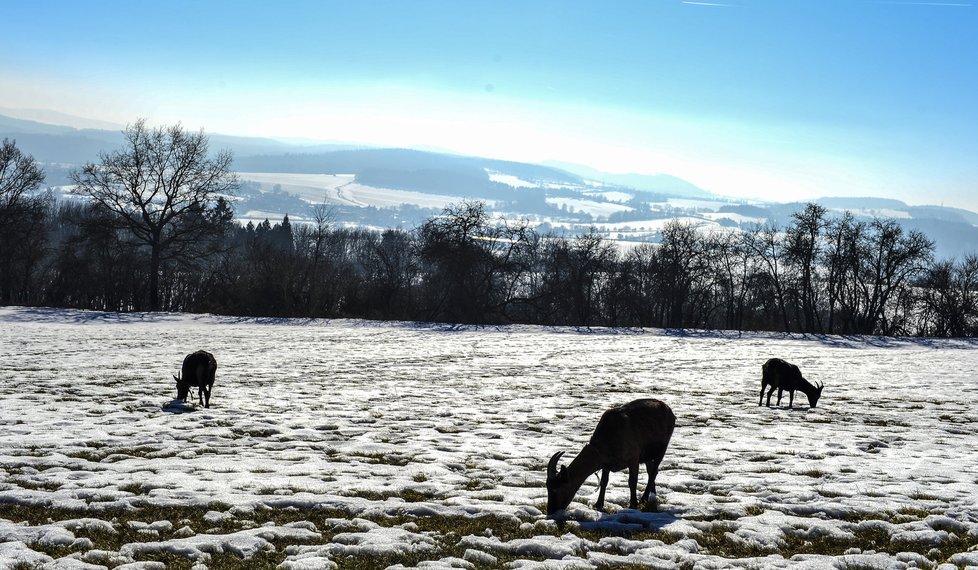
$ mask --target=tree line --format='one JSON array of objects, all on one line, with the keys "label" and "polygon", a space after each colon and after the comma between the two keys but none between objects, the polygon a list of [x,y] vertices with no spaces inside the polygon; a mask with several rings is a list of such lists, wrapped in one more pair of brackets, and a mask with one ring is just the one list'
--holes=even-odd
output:
[{"label": "tree line", "polygon": [[57,201],[41,190],[45,175],[39,165],[7,139],[0,148],[0,304],[36,305],[117,311],[175,311],[275,317],[340,317],[468,323],[528,323],[549,325],[763,330],[825,334],[973,336],[978,332],[978,257],[935,261],[933,244],[922,232],[906,231],[891,219],[858,219],[850,213],[832,215],[819,204],[806,204],[784,228],[761,224],[747,231],[704,231],[674,220],[663,227],[659,243],[622,248],[595,230],[570,238],[538,233],[527,221],[494,219],[478,200],[454,204],[410,230],[339,227],[332,223],[329,209],[322,205],[310,223],[238,223],[230,203],[237,183],[228,153],[209,154],[204,133],[188,133],[178,126],[151,129],[140,120],[126,129],[126,145],[69,174],[80,199]]}]

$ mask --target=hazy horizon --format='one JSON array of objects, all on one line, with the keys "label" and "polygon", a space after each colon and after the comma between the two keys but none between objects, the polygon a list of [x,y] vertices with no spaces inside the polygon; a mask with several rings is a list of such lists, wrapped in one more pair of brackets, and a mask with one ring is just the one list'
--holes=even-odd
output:
[{"label": "hazy horizon", "polygon": [[762,0],[703,2],[665,0],[604,5],[590,2],[539,2],[517,8],[490,3],[382,2],[331,5],[308,2],[268,5],[225,1],[136,4],[49,2],[43,12],[21,4],[5,8],[8,32],[0,40],[0,108],[41,109],[123,126],[141,116],[156,124],[176,123],[220,134],[435,149],[524,162],[569,161],[613,173],[669,174],[721,195],[777,201],[803,200],[823,196],[874,196],[978,210],[978,76],[972,64],[978,54],[978,8],[970,1],[800,0],[789,4]]}]

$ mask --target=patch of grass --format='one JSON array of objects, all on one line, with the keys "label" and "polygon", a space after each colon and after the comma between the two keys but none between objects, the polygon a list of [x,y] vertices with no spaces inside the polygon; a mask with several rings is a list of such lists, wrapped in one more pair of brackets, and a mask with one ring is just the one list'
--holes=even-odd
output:
[{"label": "patch of grass", "polygon": [[432,492],[419,491],[411,489],[405,489],[399,496],[407,502],[422,502],[434,500],[440,498],[438,495]]},{"label": "patch of grass", "polygon": [[414,551],[407,553],[395,553],[372,556],[361,555],[355,556],[348,556],[334,555],[330,559],[337,564],[338,570],[382,570],[398,564],[408,568],[417,567],[419,563],[426,560],[437,559],[445,555],[440,552],[424,552]]},{"label": "patch of grass", "polygon": [[83,449],[84,450],[73,451],[65,454],[67,457],[75,459],[80,459],[98,464],[107,454],[95,450]]},{"label": "patch of grass", "polygon": [[486,493],[478,496],[479,499],[487,501],[499,502],[501,503],[505,501],[506,497],[505,495],[498,493]]},{"label": "patch of grass", "polygon": [[603,570],[647,570],[649,566],[647,564],[627,563],[613,562],[615,563],[605,562],[596,563],[596,568]]},{"label": "patch of grass", "polygon": [[33,490],[56,491],[60,489],[62,484],[54,481],[47,481],[27,480],[20,478],[15,478],[11,482],[23,489]]},{"label": "patch of grass", "polygon": [[148,488],[141,483],[137,482],[132,482],[125,484],[118,487],[120,491],[131,493],[137,495],[143,495],[148,494],[151,488]]},{"label": "patch of grass", "polygon": [[[161,450],[158,446],[152,445],[143,445],[143,446],[123,448],[115,448],[111,449],[111,455],[124,455],[136,458],[146,458],[148,457],[159,458],[159,454]],[[175,455],[175,453],[166,453],[163,457],[171,457]]]},{"label": "patch of grass", "polygon": [[[204,506],[164,506],[145,504],[133,510],[118,507],[105,509],[66,509],[44,505],[2,504],[4,517],[15,522],[35,526],[66,520],[89,517],[112,521],[113,531],[102,528],[79,528],[73,531],[77,537],[91,539],[95,549],[116,551],[125,544],[133,542],[147,542],[147,536],[128,524],[132,521],[150,522],[169,521],[173,526],[171,531],[161,533],[157,540],[166,540],[172,538],[175,531],[186,525],[200,533],[204,529],[217,528],[219,532],[229,533],[238,531],[241,520],[232,518],[216,523],[204,522],[204,515],[211,510],[226,511],[230,506],[217,502]],[[319,528],[328,528],[327,519],[348,518],[348,513],[334,509],[319,509],[302,511],[295,509],[257,509],[248,516],[258,525],[270,522],[279,525],[301,521],[311,521]],[[60,557],[72,553],[69,548],[43,550],[47,554]],[[35,550],[39,545],[31,545]],[[178,557],[179,562],[186,558]],[[157,558],[140,558],[146,560]],[[170,562],[164,561],[170,567]]]},{"label": "patch of grass", "polygon": [[745,514],[748,516],[758,516],[762,514],[766,511],[762,505],[758,504],[750,504],[745,509]]},{"label": "patch of grass", "polygon": [[[62,558],[70,555],[76,551],[66,546],[55,546],[48,544],[35,543],[30,545],[31,549],[48,555],[55,559]],[[42,564],[35,566],[26,566],[29,568],[41,568]]]},{"label": "patch of grass", "polygon": [[[458,546],[457,542],[438,540],[433,550],[386,554],[380,555],[367,555],[349,556],[335,555],[331,556],[331,560],[336,563],[339,570],[380,570],[400,565],[407,568],[419,567],[423,561],[436,560],[450,556],[461,558],[464,554],[464,548]],[[541,562],[547,560],[545,556],[534,554],[515,554],[494,551],[490,553],[496,558],[496,563],[491,566],[475,564],[474,569],[479,570],[494,568],[503,568],[516,561],[532,561]]]},{"label": "patch of grass", "polygon": [[812,468],[804,471],[799,472],[799,474],[813,478],[821,478],[825,476],[827,472],[816,468]]},{"label": "patch of grass", "polygon": [[249,436],[255,438],[269,438],[282,432],[279,429],[274,427],[249,426],[245,427],[236,427],[230,428],[231,433],[240,438],[240,437]]},{"label": "patch of grass", "polygon": [[926,492],[920,489],[916,489],[908,495],[910,498],[916,500],[940,500],[940,497]]},{"label": "patch of grass", "polygon": [[[332,541],[333,533],[349,531],[342,522],[355,517],[364,518],[387,528],[412,523],[416,532],[428,535],[435,541],[432,550],[416,550],[401,554],[333,558],[340,568],[373,569],[399,564],[409,567],[417,566],[423,561],[463,555],[465,548],[459,544],[462,538],[469,535],[497,537],[502,543],[541,536],[561,536],[568,532],[595,543],[608,536],[626,536],[635,541],[656,540],[669,544],[686,537],[680,533],[646,529],[637,531],[602,528],[583,528],[573,525],[526,525],[537,518],[520,519],[487,514],[480,516],[417,516],[400,512],[395,508],[384,513],[372,508],[370,514],[334,508],[269,508],[260,506],[246,515],[248,526],[308,521],[315,525],[321,536],[305,544],[324,544]],[[933,544],[892,541],[886,530],[877,528],[850,529],[853,534],[809,537],[800,529],[787,529],[782,541],[776,548],[768,548],[727,535],[737,529],[737,513],[722,511],[708,519],[715,524],[696,537],[701,553],[730,558],[758,557],[776,554],[789,558],[795,555],[816,553],[837,556],[852,548],[890,553],[915,552],[934,560],[945,560],[954,552],[964,552],[978,545],[978,537],[952,537],[938,546],[939,557],[932,552]],[[42,505],[33,506],[2,504],[4,518],[33,525],[84,517],[91,517],[112,521],[114,531],[77,528],[75,535],[90,539],[96,549],[116,551],[125,543],[147,541],[147,537],[128,525],[133,521],[151,522],[165,520],[173,523],[173,531],[162,532],[158,540],[173,538],[173,532],[186,525],[198,532],[213,528],[225,533],[239,531],[244,520],[235,517],[218,523],[205,523],[203,517],[209,510],[228,511],[229,505],[217,502],[205,505],[175,507],[154,505],[144,499],[134,499],[136,509],[90,507],[72,510]],[[275,549],[244,560],[228,554],[214,555],[205,563],[211,568],[276,568],[286,557],[286,547],[295,541],[273,541]],[[907,507],[897,512],[859,513],[855,520],[893,520],[897,517],[926,517],[930,511]],[[155,553],[138,556],[139,561],[159,560],[171,568],[190,568],[194,561],[171,553]],[[492,550],[498,568],[518,560],[541,560],[545,558]],[[407,489],[397,495],[406,500],[430,500],[433,496],[420,490]],[[755,503],[743,508],[746,516],[757,516],[765,512],[763,504]],[[56,548],[42,551],[53,556],[71,555],[71,549]],[[386,498],[396,494],[383,492],[363,492]],[[642,566],[614,564],[606,568],[637,568]],[[611,546],[605,552],[623,555]]]},{"label": "patch of grass", "polygon": [[881,529],[869,529],[857,532],[855,541],[828,535],[805,538],[798,533],[789,533],[785,534],[780,545],[776,548],[764,548],[754,543],[741,541],[732,538],[727,534],[736,531],[735,525],[723,523],[714,525],[707,531],[697,537],[697,541],[701,548],[701,553],[730,558],[744,558],[761,557],[773,554],[778,554],[786,558],[801,554],[818,554],[837,556],[854,547],[863,550],[880,550],[889,543],[889,535]]},{"label": "patch of grass", "polygon": [[[928,557],[933,560],[946,560],[955,553],[966,552],[974,548],[978,545],[978,541],[973,538],[967,540],[952,533],[946,541],[936,545],[929,543],[925,544],[914,542],[897,540],[891,541],[888,550],[892,552],[914,552]],[[933,552],[935,549],[937,553]]]},{"label": "patch of grass", "polygon": [[42,564],[38,563],[34,564],[24,561],[19,561],[8,567],[11,570],[38,570],[42,568]]},{"label": "patch of grass", "polygon": [[932,514],[927,510],[919,508],[909,507],[901,507],[897,512],[899,515],[916,517],[919,519],[923,519]]},{"label": "patch of grass", "polygon": [[49,451],[42,447],[37,445],[27,445],[22,453],[16,455],[22,456],[39,457],[43,457],[49,454]]},{"label": "patch of grass", "polygon": [[405,489],[400,492],[392,490],[374,491],[376,490],[354,490],[344,493],[345,496],[356,497],[379,502],[395,497],[400,498],[407,502],[422,502],[436,500],[442,498],[433,492],[421,491],[413,489]]},{"label": "patch of grass", "polygon": [[733,521],[737,520],[742,517],[735,513],[728,511],[718,511],[713,513],[709,520],[716,522],[717,521]]},{"label": "patch of grass", "polygon": [[488,490],[496,488],[496,482],[475,478],[469,478],[462,486],[462,488],[469,491]]},{"label": "patch of grass", "polygon": [[[278,550],[273,552],[260,552],[248,558],[240,558],[232,554],[214,554],[205,562],[208,569],[219,569],[263,570],[276,567],[286,560],[287,555],[284,551]],[[188,570],[196,564],[194,560],[171,553],[158,552],[160,553],[149,553],[140,557],[140,561],[146,561],[163,562],[168,570]]]}]

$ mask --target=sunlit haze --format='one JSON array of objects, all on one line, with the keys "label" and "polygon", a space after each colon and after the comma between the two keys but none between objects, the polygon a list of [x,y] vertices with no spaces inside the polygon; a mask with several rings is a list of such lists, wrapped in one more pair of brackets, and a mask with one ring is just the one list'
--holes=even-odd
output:
[{"label": "sunlit haze", "polygon": [[47,109],[122,126],[142,116],[155,124],[179,123],[211,133],[433,149],[527,162],[558,161],[577,163],[614,173],[672,174],[721,195],[783,201],[842,195],[893,197],[915,204],[941,204],[978,210],[978,7],[972,1],[796,0],[733,0],[718,2],[647,0],[639,2],[366,2],[362,3],[195,1],[157,3],[81,2],[10,3],[4,7],[0,51],[0,109]]}]

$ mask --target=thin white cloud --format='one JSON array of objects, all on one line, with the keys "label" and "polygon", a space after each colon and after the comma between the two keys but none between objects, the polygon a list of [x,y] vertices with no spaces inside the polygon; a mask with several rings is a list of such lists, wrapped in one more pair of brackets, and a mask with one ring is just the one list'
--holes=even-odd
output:
[{"label": "thin white cloud", "polygon": [[877,3],[882,4],[904,5],[921,6],[950,7],[972,7],[975,5],[970,2],[933,2],[921,1],[899,0],[878,0]]},{"label": "thin white cloud", "polygon": [[683,5],[684,4],[700,6],[723,7],[735,7],[735,5],[722,3],[705,2],[689,0],[682,0]]}]

